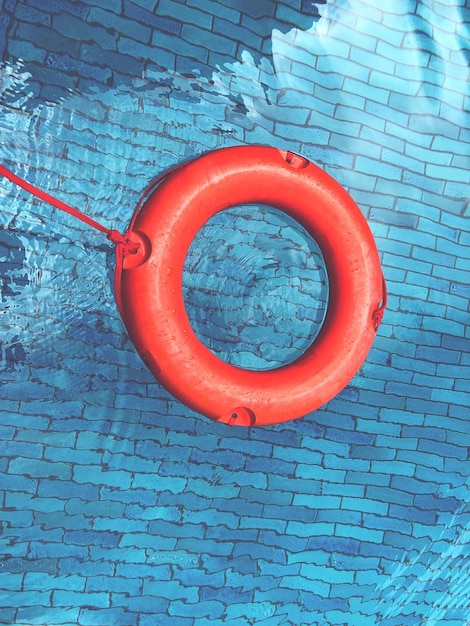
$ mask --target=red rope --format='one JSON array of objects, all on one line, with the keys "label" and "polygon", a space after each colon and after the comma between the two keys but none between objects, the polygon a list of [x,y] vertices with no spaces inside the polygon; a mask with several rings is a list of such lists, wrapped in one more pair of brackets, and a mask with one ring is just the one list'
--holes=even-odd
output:
[{"label": "red rope", "polygon": [[0,174],[28,192],[49,204],[65,212],[82,221],[92,227],[106,234],[109,240],[115,243],[128,244],[126,238],[116,230],[109,229],[100,224],[77,209],[63,202],[43,191],[19,177],[9,170],[0,164]]},{"label": "red rope", "polygon": [[115,293],[118,308],[122,315],[123,309],[120,288],[122,270],[124,257],[128,254],[135,253],[139,247],[139,243],[134,243],[126,234],[130,232],[130,228],[124,236],[118,231],[113,229],[109,229],[86,215],[77,209],[61,201],[22,179],[0,164],[0,174],[29,193],[35,196],[58,209],[67,213],[80,220],[90,226],[106,234],[108,239],[117,245],[116,250]]},{"label": "red rope", "polygon": [[90,226],[106,234],[108,239],[117,245],[116,250],[116,266],[114,282],[115,291],[115,295],[119,311],[123,314],[123,309],[121,295],[121,282],[124,258],[126,255],[136,253],[141,244],[131,241],[131,235],[134,223],[141,208],[149,193],[155,188],[168,176],[182,166],[176,166],[168,172],[162,174],[149,184],[142,195],[130,224],[124,236],[117,230],[109,229],[86,215],[77,209],[61,201],[24,180],[0,164],[0,175],[3,176],[26,191],[58,209],[67,213],[80,220]]}]

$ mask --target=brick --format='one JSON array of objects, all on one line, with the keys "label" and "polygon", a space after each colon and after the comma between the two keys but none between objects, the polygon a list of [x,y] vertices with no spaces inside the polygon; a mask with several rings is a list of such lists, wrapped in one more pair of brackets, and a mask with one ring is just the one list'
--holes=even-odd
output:
[{"label": "brick", "polygon": [[[380,544],[376,544],[365,542],[361,544],[361,555],[370,556],[378,556],[388,560],[394,563],[398,560],[398,551],[394,545],[391,545],[391,541],[395,541],[395,537],[401,538],[400,534],[395,534],[391,532],[386,532],[384,543]],[[355,579],[360,581],[360,571]]]},{"label": "brick", "polygon": [[73,607],[78,604],[87,606],[91,605],[97,607],[105,608],[109,607],[110,601],[110,597],[108,593],[84,593],[69,591],[56,590],[52,592],[52,598],[54,606],[61,607],[59,606]]},{"label": "brick", "polygon": [[[199,510],[206,509],[209,505],[209,498],[201,497],[193,493],[187,492],[183,494],[173,494],[167,491],[159,493],[158,500],[158,505],[166,507],[175,507],[175,508],[183,506],[189,510]],[[235,504],[235,501],[227,500],[228,505],[227,510],[232,510],[232,508]],[[219,506],[219,508],[224,508]]]},{"label": "brick", "polygon": [[87,63],[76,59],[69,55],[62,53],[49,53],[46,58],[46,66],[51,69],[60,72],[66,71],[72,74],[78,74],[82,77],[89,78],[103,83],[111,78],[111,72],[108,67],[105,67]]},{"label": "brick", "polygon": [[132,533],[133,532],[145,532],[148,526],[148,522],[144,520],[131,520],[119,518],[120,519],[101,517],[96,517],[93,521],[93,530],[107,530],[111,531]]},{"label": "brick", "polygon": [[[208,56],[208,49],[200,45],[201,40],[198,36],[200,31],[191,27],[186,27],[186,30],[182,30],[182,36],[176,38],[173,34],[165,33],[161,31],[154,31],[152,37],[152,46],[158,49],[158,55],[153,54],[152,56],[155,61],[161,65],[171,62],[170,67],[174,67],[174,53],[167,52],[173,50],[177,50],[179,54],[183,55],[191,59],[194,59],[204,65],[207,64]],[[119,47],[124,52],[138,57],[140,55],[145,59],[148,55],[148,49],[144,46],[138,46],[130,40],[123,40]],[[205,35],[210,33],[203,33]]]},{"label": "brick", "polygon": [[0,578],[0,588],[4,591],[21,591],[23,584],[23,574],[6,572],[3,572]]},{"label": "brick", "polygon": [[138,489],[151,489],[159,491],[167,490],[175,494],[182,493],[188,482],[184,479],[176,477],[161,477],[154,474],[144,474],[140,475],[138,474],[134,476],[132,483],[132,487]]},{"label": "brick", "polygon": [[184,617],[207,617],[212,620],[220,618],[224,611],[225,607],[223,603],[212,600],[210,601],[205,601],[192,604],[180,601],[175,601],[171,602],[168,611],[169,615]]},{"label": "brick", "polygon": [[28,509],[34,511],[42,511],[46,512],[63,510],[64,502],[56,498],[37,498],[29,494],[16,493],[14,494],[7,493],[5,499],[5,506],[11,509],[23,510]]},{"label": "brick", "polygon": [[334,524],[330,523],[305,523],[301,521],[288,521],[287,531],[289,534],[296,535],[300,537],[327,536],[333,533],[334,529]]},{"label": "brick", "polygon": [[407,535],[411,533],[412,529],[412,525],[410,521],[394,518],[396,517],[368,514],[364,514],[364,526],[368,528],[381,530],[382,531],[395,531]]},{"label": "brick", "polygon": [[354,485],[366,485],[371,484],[379,486],[387,486],[390,481],[390,477],[386,474],[363,472],[351,471],[346,473],[345,482],[349,484],[350,483]]},{"label": "brick", "polygon": [[434,389],[431,395],[431,399],[438,402],[444,402],[455,403],[461,406],[470,406],[470,394],[466,392],[462,391],[455,391],[444,389]]},{"label": "brick", "polygon": [[123,489],[129,488],[131,484],[131,473],[124,471],[105,471],[99,466],[92,465],[86,466],[78,466],[74,466],[73,475],[74,480],[79,483],[91,483],[97,485],[104,485],[116,487]]},{"label": "brick", "polygon": [[0,607],[0,623],[3,624],[14,624],[15,622],[15,617],[17,609],[16,608],[6,608]]},{"label": "brick", "polygon": [[32,429],[18,429],[18,432],[15,438],[17,441],[32,442],[37,444],[36,442],[40,441],[43,444],[60,447],[64,447],[68,448],[74,446],[76,435],[73,433],[66,434],[62,433],[48,432]]},{"label": "brick", "polygon": [[183,521],[205,524],[209,526],[222,526],[233,529],[238,528],[239,524],[239,516],[226,512],[211,509],[207,511],[195,512],[191,511],[183,514]]},{"label": "brick", "polygon": [[392,448],[378,447],[380,446],[375,447],[358,445],[352,445],[351,448],[351,458],[356,458],[374,460],[392,460],[395,456],[395,452]]},{"label": "brick", "polygon": [[64,463],[56,463],[33,459],[30,459],[17,457],[11,460],[9,464],[9,471],[13,474],[19,474],[34,478],[46,477],[48,478],[67,479],[71,477],[72,471],[70,467]]},{"label": "brick", "polygon": [[131,546],[131,547],[155,549],[157,546],[159,549],[168,550],[174,548],[177,539],[169,538],[162,539],[147,533],[139,533],[135,532],[131,535],[124,534],[120,542],[120,546],[126,547]]},{"label": "brick", "polygon": [[83,429],[91,428],[95,431],[104,433],[108,432],[110,426],[108,422],[104,421],[92,423],[91,426],[89,421],[81,418],[71,418],[69,419],[59,418],[57,419],[51,420],[50,429],[56,432],[74,432]]},{"label": "brick", "polygon": [[[340,439],[347,439],[351,433],[346,432],[335,429],[330,429],[330,435],[335,436],[335,440],[331,441],[322,437],[315,437],[305,436],[302,440],[302,446],[313,451],[326,454],[331,453],[333,454],[346,456],[348,451],[347,443],[346,443]],[[309,455],[306,460],[311,460],[311,464],[315,465],[321,461],[318,454],[309,453]],[[352,418],[348,418],[352,423]]]},{"label": "brick", "polygon": [[[414,80],[402,78],[396,75],[393,78],[394,89],[396,89],[396,95],[401,99],[405,96],[417,96],[422,84],[420,80]],[[369,80],[371,85],[381,88],[386,88],[390,83],[390,77],[381,72],[373,70],[370,74]]]},{"label": "brick", "polygon": [[128,455],[105,451],[102,457],[103,466],[108,470],[121,470],[138,473],[147,473],[152,474],[157,473],[161,465],[161,461],[157,459],[157,461],[144,459],[136,455]]},{"label": "brick", "polygon": [[230,437],[224,436],[219,445],[220,445],[221,449],[225,449],[232,450],[246,454],[249,457],[272,457],[273,445],[270,443],[266,443],[259,441],[250,440],[249,446],[249,450],[247,450],[247,442],[243,439],[237,439],[234,437]]},{"label": "brick", "polygon": [[[145,23],[141,23],[135,20],[124,19],[118,15],[114,15],[108,11],[105,11],[97,7],[92,7],[89,12],[88,17],[88,22],[91,24],[106,24],[108,29],[112,28],[120,33],[125,33],[140,42],[149,43],[152,30]],[[162,19],[159,24],[160,26],[165,22]],[[168,20],[170,23],[172,20]]]},{"label": "brick", "polygon": [[46,588],[59,588],[64,590],[83,591],[85,587],[86,578],[79,576],[70,576],[64,577],[56,576],[43,572],[27,572],[24,577],[24,588],[30,590],[43,590]]},{"label": "brick", "polygon": [[[48,12],[55,13],[59,13],[65,11],[70,14],[75,15],[79,17],[85,18],[88,10],[88,8],[84,3],[80,2],[74,2],[70,1],[64,2],[60,0],[52,0],[49,4],[47,8]],[[30,0],[29,4],[34,7],[41,11],[44,11],[44,6],[41,0]]]},{"label": "brick", "polygon": [[[380,147],[385,146],[391,149],[400,152],[404,151],[404,142],[401,138],[402,128],[400,133],[390,132],[388,128],[391,122],[386,122],[386,133],[377,130],[368,126],[362,126],[360,133],[360,137],[362,141],[367,143],[372,146],[372,151],[367,150],[366,154],[378,159],[380,158]],[[402,189],[407,189],[405,196],[410,196],[410,191],[407,185],[403,185],[400,181],[394,180],[392,181],[379,178],[377,182],[377,188],[390,189],[390,187]],[[416,189],[414,196],[422,196],[422,191]],[[362,178],[358,178],[359,185]],[[396,129],[400,128],[397,124]]]},{"label": "brick", "polygon": [[344,80],[343,91],[364,97],[366,93],[367,98],[374,102],[385,104],[389,101],[389,91],[385,89],[369,85],[353,78],[347,78]]},{"label": "brick", "polygon": [[[329,131],[329,133],[338,135],[332,145],[338,146],[342,145],[344,151],[345,137],[360,137],[361,127],[355,115],[351,116],[353,120],[346,118],[345,120],[345,115],[341,116],[341,110],[339,116],[333,117],[329,117],[319,112],[311,113],[308,122],[309,128],[317,127],[316,135],[314,135],[308,140],[312,143],[315,143],[315,138],[318,137],[317,143],[321,145],[328,145],[328,135],[320,133],[322,130]],[[296,133],[291,137],[296,140]],[[276,131],[278,126],[276,123]],[[287,137],[289,135],[283,134]],[[365,172],[368,174],[371,172]]]},{"label": "brick", "polygon": [[1,472],[0,475],[0,482],[2,487],[5,491],[9,490],[13,492],[21,491],[22,492],[32,493],[36,493],[37,487],[37,480],[33,478],[28,478],[24,476],[18,475],[13,475]]},{"label": "brick", "polygon": [[52,388],[50,385],[46,384],[30,382],[28,383],[18,382],[13,385],[9,385],[8,387],[3,386],[2,391],[2,398],[5,400],[15,400],[18,398],[24,398],[26,397],[31,400],[50,400],[52,397]]},{"label": "brick", "polygon": [[415,496],[415,506],[424,510],[441,511],[439,512],[448,511],[455,514],[460,509],[462,505],[461,501],[453,497],[443,498],[439,498],[426,494]]},{"label": "brick", "polygon": [[412,476],[415,470],[415,466],[413,462],[397,461],[386,461],[376,460],[372,461],[371,468],[373,472],[379,472],[388,473],[391,475],[397,475]]},{"label": "brick", "polygon": [[287,526],[287,520],[268,519],[260,517],[243,517],[239,522],[241,529],[257,529],[263,526],[267,530],[272,530],[278,533],[285,533]]},{"label": "brick", "polygon": [[[260,545],[254,542],[245,541],[242,543],[235,543],[233,546],[233,556],[236,557],[249,555],[251,558],[256,559],[267,560],[274,563],[284,564],[286,561],[285,550],[272,546]],[[228,550],[225,554],[229,554]]]},{"label": "brick", "polygon": [[4,440],[0,442],[0,454],[4,457],[23,456],[35,459],[41,458],[43,450],[43,445],[36,443],[29,443]]},{"label": "brick", "polygon": [[267,530],[262,530],[259,535],[259,542],[264,545],[278,547],[290,552],[298,552],[306,549],[307,545],[307,539],[299,537],[283,534],[279,534],[275,532]]},{"label": "brick", "polygon": [[[27,624],[31,624],[52,623],[58,619],[60,619],[63,624],[70,624],[77,623],[79,612],[79,608],[71,608],[41,607],[38,611],[38,607],[33,607],[29,608],[19,608],[16,617],[17,622],[12,622],[20,625]],[[47,622],[43,621],[47,618]]]},{"label": "brick", "polygon": [[185,582],[184,576],[185,576],[184,572],[193,571],[189,568],[197,568],[200,563],[199,556],[195,554],[191,554],[183,550],[172,551],[156,550],[157,551],[147,550],[142,559],[150,564],[153,563],[156,565],[169,564],[176,564],[183,569],[178,571],[176,578],[185,584],[194,584]]},{"label": "brick", "polygon": [[215,450],[210,453],[196,449],[195,448],[191,454],[191,460],[197,463],[202,463],[207,462],[212,463],[220,467],[235,471],[242,469],[245,461],[244,455],[240,453],[230,452],[226,450]]},{"label": "brick", "polygon": [[[172,617],[166,614],[165,617],[165,626],[192,626],[196,623],[192,618]],[[143,613],[139,615],[139,626],[155,626],[155,616],[156,615],[152,614]],[[201,623],[201,626],[204,626],[204,623]]]},{"label": "brick", "polygon": [[335,533],[337,536],[348,537],[362,541],[373,543],[382,543],[384,534],[382,530],[369,529],[369,528],[356,527],[346,524],[337,524],[335,528]]},{"label": "brick", "polygon": [[[268,487],[270,491],[290,491],[296,493],[310,494],[317,495],[320,493],[320,486],[315,480],[295,479],[290,477],[278,476],[275,474],[268,475]],[[322,462],[320,458],[318,462]]]},{"label": "brick", "polygon": [[199,591],[197,587],[183,586],[179,582],[174,580],[166,581],[156,581],[144,580],[143,585],[143,591],[142,595],[159,597],[167,599],[171,601],[180,599],[183,597],[190,603],[196,603],[199,599]]},{"label": "brick", "polygon": [[133,454],[135,445],[133,441],[124,439],[111,435],[106,435],[89,431],[87,432],[79,432],[77,437],[76,448],[86,450],[96,450],[100,451],[105,450],[111,450],[116,453]]},{"label": "brick", "polygon": [[[206,30],[212,30],[213,18],[211,12],[208,12],[203,9],[201,10],[200,5],[196,5],[195,7],[180,5],[176,8],[178,19],[183,22],[187,22]],[[175,8],[174,3],[170,0],[160,0],[158,8],[158,14],[175,18]]]},{"label": "brick", "polygon": [[438,469],[442,469],[443,463],[442,457],[435,454],[430,454],[426,452],[422,452],[414,451],[411,453],[403,451],[399,451],[397,454],[397,461],[408,461],[412,460],[417,465],[422,465],[426,467],[432,467]]},{"label": "brick", "polygon": [[41,25],[24,23],[19,23],[17,27],[15,35],[16,39],[22,39],[34,42],[37,48],[52,51],[60,51],[78,54],[79,46],[78,42],[73,41],[62,35],[60,30],[55,32]]},{"label": "brick", "polygon": [[343,497],[341,504],[341,508],[350,511],[358,511],[375,513],[379,515],[386,515],[388,510],[388,504],[384,502],[378,502],[374,499],[370,500],[367,500],[363,498]]},{"label": "brick", "polygon": [[324,550],[328,552],[336,552],[353,555],[359,553],[359,548],[360,542],[356,539],[346,537],[332,536],[323,536],[313,537],[308,540],[308,548],[311,550]]},{"label": "brick", "polygon": [[466,143],[457,139],[458,131],[455,125],[452,124],[447,126],[445,135],[443,134],[436,134],[433,139],[432,146],[433,150],[444,152],[450,151],[453,154],[460,154],[464,156],[468,156],[468,147]]},{"label": "brick", "polygon": [[[159,475],[162,476],[174,477],[199,478],[210,481],[213,477],[214,473],[214,466],[208,463],[200,464],[177,462],[164,462],[159,469]],[[222,475],[227,475],[226,471],[221,470],[222,474],[218,474],[222,479]]]},{"label": "brick", "polygon": [[108,531],[86,530],[72,530],[65,533],[64,538],[64,542],[80,545],[87,545],[94,544],[108,547],[112,547],[118,545],[123,533],[110,532]]},{"label": "brick", "polygon": [[311,580],[317,580],[328,583],[351,583],[354,579],[354,573],[340,570],[330,567],[311,565],[313,564],[303,564],[301,567],[301,575]]},{"label": "brick", "polygon": [[124,609],[116,607],[108,609],[102,608],[98,609],[94,608],[80,608],[80,615],[78,623],[84,626],[106,626],[109,624],[118,624],[121,626],[135,626],[137,623],[137,616],[127,613]]},{"label": "brick", "polygon": [[[40,559],[55,559],[60,558],[65,560],[69,557],[74,559],[83,560],[87,558],[87,549],[83,547],[74,545],[64,545],[61,541],[63,534],[62,529],[55,529],[51,531],[43,531],[43,537],[39,540],[39,531],[35,534],[31,533],[31,539],[36,541],[30,546],[30,554],[31,558]],[[42,544],[38,542],[43,540],[47,540],[50,542]],[[80,573],[77,569],[74,573]],[[61,564],[58,566],[60,571]]]},{"label": "brick", "polygon": [[376,569],[379,564],[379,559],[375,557],[367,557],[356,555],[333,555],[332,563],[336,569],[350,571],[366,571]]},{"label": "brick", "polygon": [[463,461],[459,459],[454,459],[451,457],[444,460],[444,469],[447,473],[451,472],[455,472],[455,474],[463,476],[465,472],[465,468],[468,461]]},{"label": "brick", "polygon": [[426,510],[422,510],[415,508],[391,504],[389,513],[390,517],[395,517],[402,520],[432,525],[436,523],[437,519],[436,511]]},{"label": "brick", "polygon": [[[431,361],[435,363],[458,364],[459,360],[459,354],[442,348],[434,347],[422,347],[418,346],[417,351],[417,357],[422,359]],[[434,399],[438,400],[437,398]]]},{"label": "brick", "polygon": [[99,42],[100,46],[105,49],[114,50],[116,45],[116,37],[111,34],[104,28],[97,24],[90,24],[69,14],[60,13],[53,16],[53,23],[54,33],[60,33],[69,40],[73,39],[81,41],[85,41],[90,40]]},{"label": "brick", "polygon": [[42,525],[45,529],[52,528],[60,528],[65,530],[72,529],[85,529],[91,527],[91,522],[82,515],[68,515],[61,510],[57,511],[35,513],[35,521],[38,525]]},{"label": "brick", "polygon": [[[240,25],[217,17],[214,17],[212,32],[215,33],[224,33],[227,37],[235,42],[235,46],[239,47],[238,42],[246,40],[248,35],[250,38],[250,45],[256,49],[260,49],[262,45],[262,38],[253,32],[248,33],[244,25]],[[233,48],[226,45],[222,48],[218,45],[211,45],[208,47],[212,50],[223,50],[229,59],[231,55],[231,51]],[[242,51],[242,59],[244,53]]]},{"label": "brick", "polygon": [[78,463],[84,465],[91,463],[99,464],[102,459],[102,453],[95,453],[88,451],[83,451],[67,448],[58,448],[49,446],[45,449],[44,458],[49,461],[56,462]]},{"label": "brick", "polygon": [[[204,570],[204,583],[213,587],[220,588],[224,583],[224,578],[227,567],[227,558],[214,556],[202,555],[201,560]],[[192,568],[185,570],[176,570],[174,578],[178,580],[187,587],[200,584],[201,578],[201,570]],[[232,566],[238,569],[238,563],[245,557],[241,557],[231,561]],[[254,561],[247,557],[247,561],[249,561],[251,569],[256,568]],[[232,569],[227,570],[228,577]]]},{"label": "brick", "polygon": [[413,479],[409,479],[409,483],[404,477],[397,478],[393,477],[391,483],[391,487],[380,487],[372,486],[367,488],[367,497],[388,503],[394,503],[404,505],[412,505],[413,499],[410,493],[406,493],[406,484],[412,484]]},{"label": "brick", "polygon": [[[235,589],[225,586],[223,593],[223,600],[228,606],[241,602],[249,602],[253,599],[253,595],[252,591],[243,591],[239,588]],[[220,599],[221,595],[220,591],[211,586],[206,586],[201,588],[200,593],[202,601],[216,599]]]},{"label": "brick", "polygon": [[127,611],[135,613],[152,613],[156,612],[158,614],[162,613],[165,614],[168,607],[168,600],[152,596],[147,596],[131,597],[127,594],[112,594],[112,601],[114,605],[122,605]]},{"label": "brick", "polygon": [[8,601],[12,606],[31,607],[51,607],[51,593],[48,591],[30,591],[26,594],[21,591],[16,592],[12,591],[8,591]]}]

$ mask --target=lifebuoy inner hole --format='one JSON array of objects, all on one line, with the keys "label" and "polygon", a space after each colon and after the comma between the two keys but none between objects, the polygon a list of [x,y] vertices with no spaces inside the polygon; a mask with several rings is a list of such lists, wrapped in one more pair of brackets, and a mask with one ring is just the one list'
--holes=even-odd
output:
[{"label": "lifebuoy inner hole", "polygon": [[273,369],[296,360],[313,342],[321,328],[326,312],[328,300],[328,278],[322,254],[316,242],[299,223],[283,212],[272,207],[255,205],[246,205],[228,209],[218,213],[204,225],[194,240],[187,255],[183,273],[183,293],[186,310],[192,327],[201,342],[222,360],[245,369],[256,370]]}]

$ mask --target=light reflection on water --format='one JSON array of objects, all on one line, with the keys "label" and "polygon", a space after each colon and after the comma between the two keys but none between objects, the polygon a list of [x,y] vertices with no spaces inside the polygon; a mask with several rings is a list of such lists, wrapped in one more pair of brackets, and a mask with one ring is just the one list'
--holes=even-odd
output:
[{"label": "light reflection on water", "polygon": [[[29,75],[20,64],[3,68],[3,95],[8,105],[1,110],[3,140],[0,155],[17,174],[107,225],[124,231],[144,187],[163,169],[207,149],[233,143],[238,133],[224,122],[228,98],[226,89],[219,89],[204,78],[170,77],[162,72],[150,72],[132,86],[120,86],[119,91],[73,94],[55,103],[43,104],[27,100]],[[244,368],[268,369],[294,360],[310,345],[324,318],[327,294],[326,275],[317,246],[300,225],[273,210],[253,211],[251,206],[249,214],[241,209],[213,219],[196,239],[189,254],[183,281],[188,313],[196,333],[218,356]],[[12,198],[4,221],[15,233],[31,233],[26,262],[30,281],[23,289],[26,299],[32,287],[39,303],[30,313],[22,335],[34,337],[36,347],[61,336],[60,322],[67,326],[84,322],[90,314],[99,315],[96,304],[103,293],[113,298],[107,284],[110,272],[102,268],[112,258],[104,252],[106,245],[93,235],[71,217],[37,203],[24,192],[0,182]],[[181,155],[166,152],[165,134],[180,138]],[[48,237],[63,240],[63,248],[54,246],[54,255],[49,254]],[[189,97],[176,118],[170,105]],[[88,281],[88,288],[73,291]],[[18,125],[15,134],[8,131]]]},{"label": "light reflection on water", "polygon": [[[420,541],[422,547],[404,555],[401,561],[393,568],[388,577],[384,577],[374,594],[381,619],[377,624],[396,624],[401,615],[412,614],[423,615],[423,620],[415,623],[427,626],[438,626],[452,620],[466,626],[470,623],[470,509],[468,484],[459,490],[465,499],[455,513],[449,514],[439,533],[431,539],[427,537]],[[447,516],[441,513],[441,517]]]},{"label": "light reflection on water", "polygon": [[[314,92],[337,90],[338,101],[329,111],[313,112],[308,127],[301,129],[304,154],[332,169],[346,184],[357,184],[357,171],[334,162],[338,153],[323,140],[324,123],[331,120],[334,128],[355,121],[356,108],[345,100],[352,94],[341,91],[344,58],[331,53],[338,44],[361,48],[362,30],[354,28],[332,3],[326,4],[316,30],[273,33],[273,63],[263,56],[258,64],[247,51],[240,60],[215,72],[212,86],[207,81],[156,70],[117,90],[83,94],[71,93],[67,99],[48,104],[32,103],[28,74],[20,64],[3,64],[0,76],[4,93],[8,92],[7,106],[0,110],[0,155],[16,172],[109,225],[125,228],[143,189],[162,170],[204,150],[239,142],[270,142],[275,121],[288,122],[291,110],[310,107],[291,63],[297,54],[309,73],[302,79],[313,85]],[[273,219],[266,213],[254,225],[240,224],[244,216],[233,210],[200,233],[188,258],[184,280],[186,302],[197,333],[223,358],[242,366],[269,367],[294,357],[305,348],[322,317],[325,281],[317,255],[307,240],[288,246],[285,223],[282,237],[273,237],[273,230],[267,227],[265,243],[251,239],[254,229],[261,234]],[[8,281],[2,325],[3,341],[25,362],[25,348],[48,348],[74,326],[87,342],[87,331],[105,308],[117,318],[109,281],[112,259],[99,237],[53,211],[37,210],[35,203],[0,179],[0,191],[9,197],[2,207],[2,223],[19,241],[8,240],[8,254],[1,256],[2,274]],[[465,503],[442,528],[426,539],[409,537],[410,550],[396,567],[384,573],[367,604],[361,604],[357,624],[398,625],[414,611],[417,625],[435,626],[452,618],[457,609],[470,614],[469,519]],[[452,89],[452,83],[464,79],[467,66],[461,33],[452,38],[432,23],[440,17],[420,2],[424,16],[396,16],[396,0],[384,0],[380,6],[395,19],[410,19],[404,60],[397,60],[421,86],[414,103],[417,114],[435,113],[441,102],[454,107],[454,116],[458,116],[459,89]],[[433,59],[448,82],[426,94],[423,77],[432,71],[424,62],[420,39],[426,29],[434,35]],[[371,149],[371,142],[360,142],[344,131],[342,153],[352,154]],[[268,345],[281,344],[280,353],[256,353],[261,332]],[[446,62],[442,50],[462,56],[461,77],[455,75],[456,64]],[[464,23],[456,6],[448,7],[447,19],[461,29]],[[292,320],[305,321],[306,333],[291,337],[288,328]],[[46,243],[52,232],[61,239],[52,256]],[[309,62],[323,57],[323,70]],[[348,13],[353,5],[344,1],[341,11]],[[78,292],[77,282],[87,285]],[[13,259],[11,251],[23,251]],[[309,315],[300,313],[309,305]],[[396,112],[390,109],[391,123]],[[261,266],[264,278],[258,279]]]},{"label": "light reflection on water", "polygon": [[228,210],[213,217],[199,232],[188,253],[183,278],[183,289],[187,311],[194,330],[202,342],[221,358],[235,365],[249,369],[270,369],[295,360],[312,342],[320,329],[326,310],[328,286],[326,273],[319,247],[300,225],[279,211],[266,207],[246,206]]}]

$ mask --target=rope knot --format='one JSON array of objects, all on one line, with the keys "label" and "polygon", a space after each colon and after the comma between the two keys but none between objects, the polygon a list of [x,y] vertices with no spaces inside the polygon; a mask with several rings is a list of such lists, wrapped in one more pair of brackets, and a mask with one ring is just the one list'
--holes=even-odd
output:
[{"label": "rope knot", "polygon": [[128,237],[127,237],[116,230],[110,230],[107,236],[108,240],[112,241],[113,243],[118,244],[123,246],[123,252],[124,256],[131,254],[136,254],[140,247],[140,243],[134,242]]},{"label": "rope knot", "polygon": [[108,239],[109,240],[116,244],[125,244],[126,240],[123,234],[116,230],[109,230],[107,237]]}]

